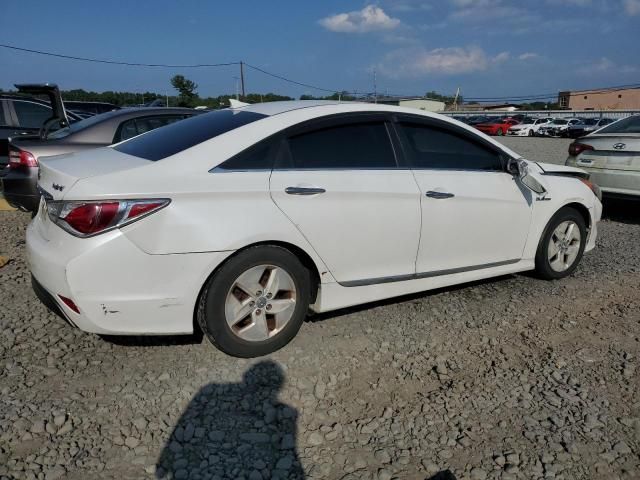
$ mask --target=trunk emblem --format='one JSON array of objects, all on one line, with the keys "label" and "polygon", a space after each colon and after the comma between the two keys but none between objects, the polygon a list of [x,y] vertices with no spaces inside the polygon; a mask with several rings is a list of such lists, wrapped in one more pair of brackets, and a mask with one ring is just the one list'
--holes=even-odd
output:
[{"label": "trunk emblem", "polygon": [[626,148],[626,144],[624,143],[617,143],[613,145],[613,148],[617,150],[621,150]]},{"label": "trunk emblem", "polygon": [[55,183],[53,183],[52,186],[54,190],[63,191],[65,187],[65,186]]}]

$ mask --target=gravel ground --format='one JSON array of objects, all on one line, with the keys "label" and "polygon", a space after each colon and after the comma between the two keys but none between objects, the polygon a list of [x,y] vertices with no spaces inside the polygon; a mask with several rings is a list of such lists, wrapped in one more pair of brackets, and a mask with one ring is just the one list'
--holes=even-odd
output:
[{"label": "gravel ground", "polygon": [[[230,479],[302,478],[323,479],[625,479],[640,478],[640,382],[637,373],[640,339],[640,214],[627,206],[608,206],[596,250],[587,255],[573,277],[557,282],[540,281],[528,275],[515,275],[388,301],[310,318],[290,345],[267,358],[248,361],[227,357],[199,338],[103,338],[74,330],[39,304],[31,290],[23,253],[27,214],[0,211],[0,254],[12,259],[0,272],[0,478],[55,479],[119,478]],[[561,159],[564,153],[543,150],[558,141],[542,139],[506,139],[521,153]]]},{"label": "gravel ground", "polygon": [[569,139],[537,137],[494,137],[499,141],[516,152],[521,154],[528,160],[547,163],[564,164],[568,154],[568,147],[573,140]]}]

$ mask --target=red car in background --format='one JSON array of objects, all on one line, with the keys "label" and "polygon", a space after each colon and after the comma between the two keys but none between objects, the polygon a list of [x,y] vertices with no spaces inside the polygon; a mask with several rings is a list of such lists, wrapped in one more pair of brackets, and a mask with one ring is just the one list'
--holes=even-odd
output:
[{"label": "red car in background", "polygon": [[494,136],[499,136],[506,135],[510,127],[520,123],[519,121],[512,118],[498,118],[493,121],[479,124],[475,125],[475,128],[481,131],[486,134]]}]

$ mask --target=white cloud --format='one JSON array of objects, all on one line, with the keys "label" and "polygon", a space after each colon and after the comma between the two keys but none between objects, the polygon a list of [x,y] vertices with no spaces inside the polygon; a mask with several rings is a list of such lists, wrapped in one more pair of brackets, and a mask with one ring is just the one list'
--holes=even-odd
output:
[{"label": "white cloud", "polygon": [[510,53],[505,51],[503,51],[495,56],[491,59],[493,63],[503,63],[510,59]]},{"label": "white cloud", "polygon": [[381,63],[375,66],[382,74],[392,78],[418,77],[428,74],[450,75],[470,73],[485,70],[493,63],[506,60],[509,55],[506,51],[490,59],[480,47],[471,46],[469,47],[458,47],[440,48],[429,50],[422,48],[396,50],[386,55]]},{"label": "white cloud", "polygon": [[589,64],[583,66],[578,69],[578,73],[585,75],[597,75],[614,72],[626,74],[639,72],[640,70],[639,66],[629,65],[620,65],[605,57],[603,57]]},{"label": "white cloud", "polygon": [[539,58],[539,56],[537,53],[531,52],[526,52],[518,56],[518,59],[524,61]]},{"label": "white cloud", "polygon": [[320,25],[331,31],[346,33],[364,33],[374,31],[393,30],[401,24],[399,19],[393,18],[386,14],[382,8],[374,5],[367,5],[362,10],[336,14],[319,20]]},{"label": "white cloud", "polygon": [[624,0],[623,5],[624,3],[624,8],[626,13],[631,16],[640,15],[640,0]]}]

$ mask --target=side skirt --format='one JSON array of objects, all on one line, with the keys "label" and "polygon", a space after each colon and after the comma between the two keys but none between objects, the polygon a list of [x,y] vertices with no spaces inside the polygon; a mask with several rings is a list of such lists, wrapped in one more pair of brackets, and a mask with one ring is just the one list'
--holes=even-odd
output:
[{"label": "side skirt", "polygon": [[485,267],[477,269],[425,277],[416,278],[412,276],[408,279],[383,283],[346,287],[338,283],[327,283],[321,284],[316,301],[311,307],[313,311],[319,313],[391,298],[475,281],[505,275],[532,270],[536,267],[533,259],[529,259],[491,267]]}]

